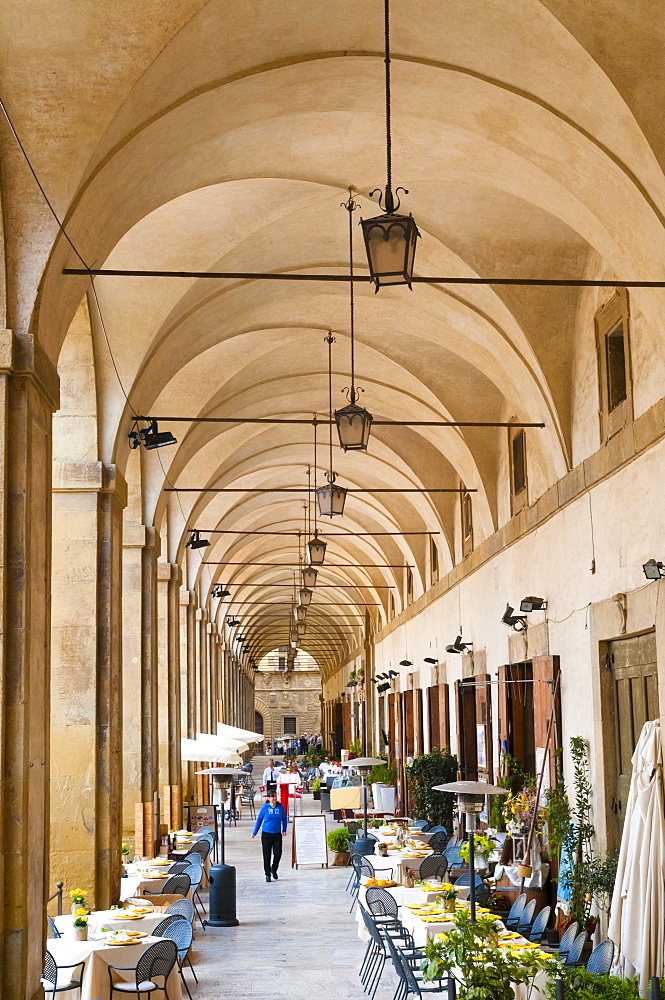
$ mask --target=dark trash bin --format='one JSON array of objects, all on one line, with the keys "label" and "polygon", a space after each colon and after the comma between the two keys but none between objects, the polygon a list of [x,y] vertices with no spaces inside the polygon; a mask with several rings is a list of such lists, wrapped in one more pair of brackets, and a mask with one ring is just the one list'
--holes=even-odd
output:
[{"label": "dark trash bin", "polygon": [[236,868],[225,864],[211,866],[209,874],[209,919],[205,922],[209,926],[217,927],[236,926],[240,923],[236,917]]}]

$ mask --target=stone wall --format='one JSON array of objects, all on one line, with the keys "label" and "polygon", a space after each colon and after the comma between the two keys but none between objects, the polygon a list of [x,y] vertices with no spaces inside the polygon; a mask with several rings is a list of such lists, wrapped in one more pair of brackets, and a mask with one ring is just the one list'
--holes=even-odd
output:
[{"label": "stone wall", "polygon": [[255,708],[263,716],[265,741],[284,734],[284,717],[296,717],[296,734],[321,732],[321,675],[318,669],[296,669],[288,672],[261,670],[257,671],[255,681]]}]

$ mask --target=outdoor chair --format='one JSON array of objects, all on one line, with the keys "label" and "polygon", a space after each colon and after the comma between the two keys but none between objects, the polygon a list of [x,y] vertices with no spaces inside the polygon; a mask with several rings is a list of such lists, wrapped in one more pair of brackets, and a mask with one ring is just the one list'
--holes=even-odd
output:
[{"label": "outdoor chair", "polygon": [[[466,863],[460,856],[461,844],[449,844],[444,846],[442,852],[445,856],[448,862],[449,871],[455,868],[463,867]],[[430,842],[430,848],[432,845],[430,840]]]},{"label": "outdoor chair", "polygon": [[419,873],[421,879],[430,878],[435,878],[442,881],[445,877],[448,870],[447,861],[443,855],[435,855],[430,857],[426,857],[421,863]]},{"label": "outdoor chair", "polygon": [[47,921],[47,924],[51,940],[52,939],[57,939],[62,936],[57,927],[52,917],[48,913],[46,917]]},{"label": "outdoor chair", "polygon": [[536,900],[534,899],[527,903],[523,910],[515,930],[525,937],[528,937],[535,916]]},{"label": "outdoor chair", "polygon": [[398,947],[390,937],[386,937],[386,942],[393,966],[400,982],[398,989],[395,994],[395,1000],[405,1000],[411,994],[421,998],[424,994],[441,993],[448,990],[448,979],[440,980],[435,983],[425,984],[423,980],[410,965]]},{"label": "outdoor chair", "polygon": [[420,829],[422,831],[428,824],[427,820],[416,820],[411,823],[411,827]]},{"label": "outdoor chair", "polygon": [[433,834],[437,833],[443,835],[443,837],[447,837],[447,831],[445,827],[441,825],[436,825],[431,827],[427,832]]},{"label": "outdoor chair", "polygon": [[151,932],[151,936],[158,937],[165,937],[164,931],[174,922],[187,919],[182,914],[178,913],[166,914],[163,919],[159,922]]},{"label": "outdoor chair", "polygon": [[579,932],[579,925],[577,922],[573,922],[566,929],[562,937],[558,947],[557,958],[566,958],[572,944]]},{"label": "outdoor chair", "polygon": [[486,882],[481,885],[476,887],[475,894],[475,898],[477,906],[487,907],[491,897],[491,887]]},{"label": "outdoor chair", "polygon": [[[387,953],[384,940],[371,913],[361,906],[361,915],[369,936],[368,944],[360,970],[361,983],[365,991],[369,993],[371,999],[375,996],[387,957]],[[410,947],[401,950],[410,963],[423,961],[424,953],[421,949],[415,949],[411,943]]]},{"label": "outdoor chair", "polygon": [[[85,965],[85,961],[69,965],[57,966],[51,954],[47,950],[41,981],[45,994],[52,994],[53,998],[57,993],[71,990],[80,989]],[[60,976],[60,986],[58,981],[59,974],[66,970],[72,970],[71,976],[64,977]],[[75,969],[81,969],[77,979],[75,976]]]},{"label": "outdoor chair", "polygon": [[377,925],[382,930],[391,930],[399,932],[402,928],[398,915],[398,908],[395,898],[387,890],[380,887],[371,887],[366,890],[365,898],[369,909]]},{"label": "outdoor chair", "polygon": [[347,840],[347,850],[349,850],[349,858],[347,865],[351,865],[351,872],[346,887],[346,891],[353,891],[352,888],[354,881],[359,873],[357,873],[354,864],[354,858],[360,859],[362,856],[352,853],[349,849],[351,842]]},{"label": "outdoor chair", "polygon": [[185,860],[195,854],[200,854],[202,861],[205,861],[211,850],[211,844],[208,839],[204,838],[194,842],[190,850],[183,860]]},{"label": "outdoor chair", "polygon": [[180,862],[176,862],[169,867],[168,872],[169,875],[174,875],[181,874],[187,871],[190,866],[188,862],[184,861]]},{"label": "outdoor chair", "polygon": [[[471,873],[464,873],[459,876],[453,884],[457,887],[462,887],[466,886],[470,887],[471,883]],[[477,873],[475,873],[474,882],[476,887],[483,885],[483,878]]]},{"label": "outdoor chair", "polygon": [[202,908],[204,905],[199,893],[199,889],[203,876],[203,868],[199,865],[193,864],[188,870],[187,874],[191,882],[191,897],[196,913],[203,928],[205,931],[205,924],[196,901],[198,900]]},{"label": "outdoor chair", "polygon": [[192,1000],[190,991],[184,976],[183,968],[185,963],[188,964],[196,982],[198,983],[198,979],[194,970],[189,952],[191,947],[193,935],[193,930],[192,925],[181,919],[175,923],[170,925],[165,931],[164,937],[170,939],[175,943],[178,954],[178,964],[180,976],[188,995],[189,1000]]},{"label": "outdoor chair", "polygon": [[242,804],[248,806],[251,818],[255,819],[256,814],[255,803],[256,792],[252,781],[251,787],[247,786],[246,785],[242,797]]},{"label": "outdoor chair", "polygon": [[507,917],[506,916],[505,925],[507,929],[513,930],[517,927],[523,911],[527,902],[527,893],[521,893],[512,905]]},{"label": "outdoor chair", "polygon": [[545,933],[551,912],[551,907],[546,905],[538,914],[533,922],[528,935],[529,942],[540,943]]},{"label": "outdoor chair", "polygon": [[582,952],[587,939],[587,935],[586,930],[582,930],[577,936],[570,947],[568,954],[563,964],[568,967],[577,967],[580,963]]},{"label": "outdoor chair", "polygon": [[352,868],[351,878],[347,884],[347,889],[350,887],[352,898],[352,902],[349,913],[353,911],[358,895],[361,882],[363,856],[356,854],[351,854],[350,857]]},{"label": "outdoor chair", "polygon": [[609,939],[601,942],[593,949],[586,965],[586,971],[598,975],[604,975],[608,974],[613,961],[614,951],[614,943]]},{"label": "outdoor chair", "polygon": [[[130,993],[143,996],[149,996],[155,991],[162,992],[167,999],[166,985],[168,978],[176,963],[178,954],[176,944],[171,940],[163,939],[150,946],[139,958],[135,967],[117,967],[109,965],[108,969],[110,985],[110,1000],[113,1000],[114,993],[120,992],[124,994]],[[133,982],[114,980],[115,971],[120,972],[134,971],[135,975]],[[163,986],[154,981],[163,977]],[[185,927],[186,922],[181,921]]]},{"label": "outdoor chair", "polygon": [[178,914],[184,917],[191,923],[193,922],[195,914],[194,905],[190,899],[184,898],[174,902],[165,910],[165,915],[173,915]]},{"label": "outdoor chair", "polygon": [[213,827],[207,826],[199,828],[193,835],[193,838],[196,842],[201,836],[208,835],[212,835],[214,838],[214,831]]},{"label": "outdoor chair", "polygon": [[184,897],[188,895],[191,887],[191,881],[190,877],[186,872],[169,877],[161,888],[155,891],[144,889],[143,895],[180,895]]},{"label": "outdoor chair", "polygon": [[[376,878],[376,871],[370,860],[364,855],[361,859],[361,876],[368,878]],[[380,870],[379,877],[388,879],[392,879],[393,875],[393,868],[382,868]]]},{"label": "outdoor chair", "polygon": [[[446,841],[446,837],[439,833],[437,833],[432,836],[428,842],[428,847],[436,854],[440,855],[445,853]],[[452,866],[449,859],[449,867],[453,867]]]}]

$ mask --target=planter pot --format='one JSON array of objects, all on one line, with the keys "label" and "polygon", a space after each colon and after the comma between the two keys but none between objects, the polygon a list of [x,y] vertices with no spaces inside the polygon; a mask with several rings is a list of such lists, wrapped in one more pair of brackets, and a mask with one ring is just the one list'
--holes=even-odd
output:
[{"label": "planter pot", "polygon": [[335,852],[333,860],[333,866],[347,866],[349,859],[349,852]]},{"label": "planter pot", "polygon": [[76,910],[79,909],[85,909],[85,903],[82,904],[73,902],[71,905],[71,914],[75,914]]},{"label": "planter pot", "polygon": [[321,793],[320,789],[315,790],[317,791],[313,791],[313,798],[316,802],[321,800]]},{"label": "planter pot", "polygon": [[520,878],[531,878],[533,871],[532,866],[521,864],[517,866],[517,876]]},{"label": "planter pot", "polygon": [[88,929],[87,925],[84,927],[73,927],[74,936],[74,940],[79,941],[88,941]]},{"label": "planter pot", "polygon": [[456,912],[456,900],[444,900],[444,908],[445,912],[454,913]]}]

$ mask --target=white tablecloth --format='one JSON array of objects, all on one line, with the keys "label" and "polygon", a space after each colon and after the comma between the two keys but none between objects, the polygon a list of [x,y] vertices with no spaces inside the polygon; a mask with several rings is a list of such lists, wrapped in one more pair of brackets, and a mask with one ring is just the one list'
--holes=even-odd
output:
[{"label": "white tablecloth", "polygon": [[[157,912],[144,915],[140,920],[136,919],[128,920],[122,918],[122,910],[107,910],[105,911],[92,911],[88,921],[89,933],[96,935],[101,932],[101,928],[105,927],[109,930],[135,930],[150,934],[154,928],[165,916],[165,912]],[[54,917],[57,930],[67,938],[73,939],[73,917],[70,913]]]},{"label": "white tablecloth", "polygon": [[[548,863],[543,863],[539,870],[534,870],[532,876],[524,880],[524,890],[534,889],[543,887],[549,874],[550,867]],[[521,877],[517,873],[517,866],[507,866],[497,865],[495,869],[494,876],[496,882],[504,875],[508,877],[512,885],[516,887],[521,887]]]},{"label": "white tablecloth", "polygon": [[[406,925],[403,914],[411,914],[409,910],[403,906],[407,903],[423,903],[431,902],[438,897],[438,893],[434,891],[427,891],[417,888],[409,888],[402,886],[394,886],[386,890],[392,895],[400,909],[400,917]],[[360,905],[356,909],[356,918],[358,926],[358,934],[361,940],[367,940],[368,936],[360,910]],[[366,893],[366,887],[362,884],[359,890],[359,903],[369,910],[365,903]]]},{"label": "white tablecloth", "polygon": [[[405,852],[401,851],[399,852],[389,852],[387,858],[377,854],[367,856],[367,860],[372,864],[376,872],[391,868],[396,881],[401,881],[407,869],[419,873],[421,863],[425,860],[425,857],[405,857]],[[426,856],[430,856],[433,852],[429,851]]]},{"label": "white tablecloth", "polygon": [[[58,966],[70,965],[77,962],[85,961],[80,1000],[109,1000],[110,995],[108,966],[135,966],[141,954],[161,938],[145,937],[136,944],[125,946],[109,946],[100,941],[77,942],[63,938],[47,941],[47,949]],[[183,1000],[177,960],[167,982],[168,1000]],[[57,994],[61,1000],[79,1000],[78,991],[68,991]],[[72,969],[62,975],[69,981]],[[131,979],[131,973],[122,973],[124,978]]]}]

